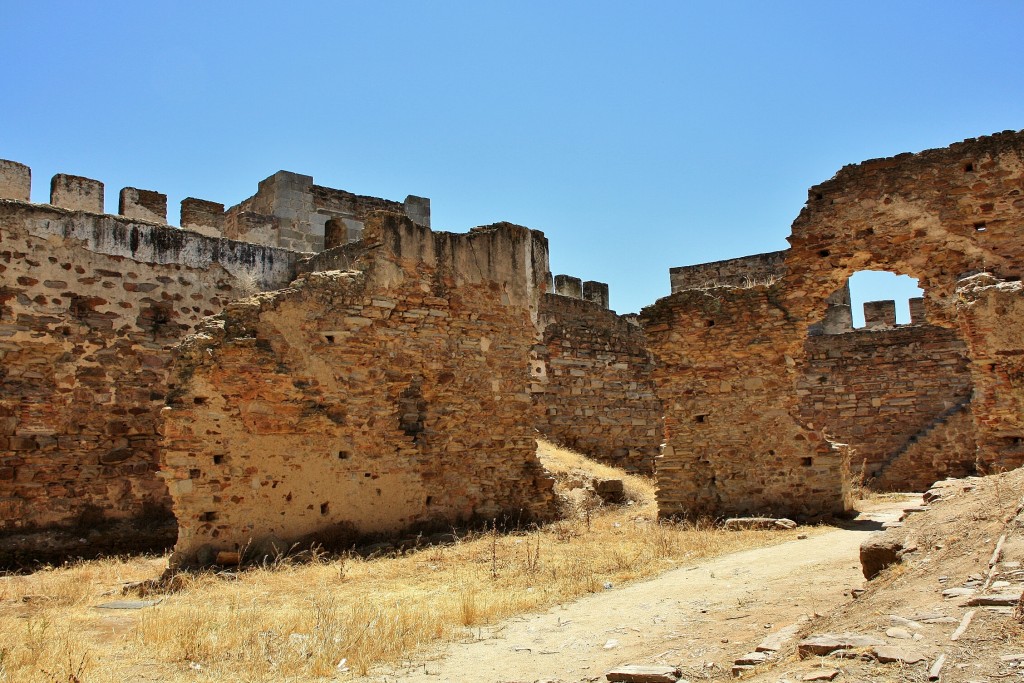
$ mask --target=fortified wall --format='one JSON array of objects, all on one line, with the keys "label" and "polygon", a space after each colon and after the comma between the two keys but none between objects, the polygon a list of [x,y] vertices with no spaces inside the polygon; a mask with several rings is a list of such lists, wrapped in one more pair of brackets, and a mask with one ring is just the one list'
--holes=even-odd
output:
[{"label": "fortified wall", "polygon": [[[31,204],[31,169],[19,163],[0,160],[0,416],[0,563],[7,565],[25,560],[54,559],[71,553],[166,547],[174,536],[168,491],[158,474],[161,449],[160,412],[166,400],[170,350],[206,316],[218,313],[233,299],[284,287],[294,278],[301,254],[278,246],[225,239],[214,225],[211,202],[189,198],[182,202],[182,223],[201,230],[168,227],[165,194],[127,187],[119,195],[119,215],[104,215],[104,185],[97,180],[61,174],[51,179],[50,204]],[[38,536],[22,537],[24,532],[71,526],[88,530],[86,546],[67,548],[55,540],[51,555]],[[110,521],[124,521],[128,527],[106,529]]]},{"label": "fortified wall", "polygon": [[[115,550],[160,549],[173,541],[175,529],[167,486],[160,475],[162,408],[167,400],[171,350],[208,316],[222,313],[230,303],[264,291],[285,289],[298,275],[316,270],[349,270],[357,263],[373,263],[375,288],[389,267],[397,278],[412,262],[452,259],[432,273],[457,274],[456,283],[488,275],[488,288],[498,287],[497,302],[464,296],[462,305],[493,325],[494,310],[527,311],[525,328],[518,314],[502,319],[518,340],[528,334],[528,365],[518,365],[526,390],[502,407],[522,411],[518,422],[561,442],[576,444],[598,458],[648,471],[660,437],[660,411],[622,407],[641,390],[643,372],[620,365],[643,356],[642,333],[608,310],[608,285],[557,276],[562,295],[553,295],[544,237],[536,232],[537,263],[513,260],[511,244],[488,242],[488,262],[466,257],[466,244],[478,248],[487,233],[505,234],[512,226],[473,231],[470,237],[433,238],[440,256],[423,246],[431,242],[419,232],[429,224],[429,200],[411,196],[399,203],[314,185],[310,177],[282,171],[261,182],[257,194],[233,207],[190,197],[181,202],[181,228],[167,225],[166,195],[130,187],[120,191],[118,216],[104,214],[104,186],[100,181],[61,174],[52,179],[50,204],[30,203],[31,170],[22,164],[0,160],[0,490],[0,565]],[[396,261],[367,255],[367,249],[382,249],[379,232],[364,236],[365,223],[381,211],[405,216]],[[607,410],[572,424],[547,408],[556,398],[573,394]],[[492,506],[478,499],[467,510],[445,507],[442,494],[426,493],[440,502],[417,522],[485,514]],[[584,340],[554,332],[599,321],[580,353],[572,345]],[[47,539],[47,550],[36,531],[77,527],[70,549],[61,539]],[[590,358],[571,375],[558,366],[563,357]],[[546,503],[541,495],[521,508],[537,518]],[[518,431],[500,427],[517,449],[524,447]],[[488,355],[489,363],[507,354],[506,345]],[[569,325],[558,324],[557,311],[572,317]],[[555,354],[543,343],[542,324]],[[495,272],[498,262],[514,270]],[[75,545],[88,530],[86,545]],[[331,248],[313,260],[325,243]],[[409,521],[420,513],[400,514]]]},{"label": "fortified wall", "polygon": [[[642,311],[641,317],[656,364],[654,379],[666,411],[666,443],[659,469],[661,514],[699,515],[771,510],[801,515],[841,512],[846,506],[843,451],[861,448],[860,460],[883,482],[923,476],[928,458],[933,459],[931,476],[965,467],[968,452],[982,469],[1012,468],[1024,462],[1024,430],[1020,282],[1024,237],[1024,133],[1007,132],[938,149],[844,167],[832,180],[810,189],[808,203],[795,221],[788,251],[751,258],[753,276],[729,280],[744,270],[742,262],[704,265],[688,276],[684,268],[673,273],[674,293]],[[867,311],[873,329],[842,334],[846,282],[854,272],[868,269],[888,270],[916,277],[925,291],[924,307],[932,324],[949,330],[886,328],[891,304],[872,304]],[[867,425],[879,423],[893,427],[898,439],[879,439]],[[879,387],[852,377],[862,372],[858,366],[870,367]],[[951,372],[946,383],[934,377],[939,372]],[[909,435],[902,447],[889,443]],[[939,455],[947,443],[955,452]]]},{"label": "fortified wall", "polygon": [[[966,428],[960,414],[968,414],[972,388],[966,346],[957,331],[928,323],[923,299],[910,300],[911,323],[897,325],[895,301],[873,301],[864,303],[865,327],[854,329],[848,281],[828,298],[822,321],[810,325],[796,382],[800,421],[851,449],[851,477],[873,488],[891,490],[919,490],[946,476],[963,476],[974,471],[975,449],[972,429]],[[781,283],[785,280],[787,250],[672,269],[670,275],[673,292],[694,289],[712,292],[719,288],[748,288],[759,283]],[[925,455],[918,441],[934,445]]]},{"label": "fortified wall", "polygon": [[[531,387],[538,410],[538,429],[545,437],[598,460],[631,471],[652,475],[662,439],[662,408],[651,381],[653,363],[643,331],[635,324],[607,309],[607,284],[582,282],[575,278],[556,276],[555,287],[558,294],[546,294],[540,299],[539,322],[542,338],[534,349]],[[585,299],[589,290],[598,292],[593,301]]]},{"label": "fortified wall", "polygon": [[392,213],[368,218],[362,248],[345,254],[353,268],[327,271],[339,255],[328,251],[301,267],[304,273],[286,289],[231,304],[221,315],[207,320],[179,349],[165,421],[164,467],[180,528],[174,564],[201,562],[215,551],[243,551],[251,545],[259,554],[303,544],[412,529],[444,529],[473,519],[546,520],[554,515],[553,483],[536,458],[535,432],[530,421],[529,357],[536,338],[533,318],[547,273],[547,242],[541,233],[504,223],[463,234],[437,233]]}]

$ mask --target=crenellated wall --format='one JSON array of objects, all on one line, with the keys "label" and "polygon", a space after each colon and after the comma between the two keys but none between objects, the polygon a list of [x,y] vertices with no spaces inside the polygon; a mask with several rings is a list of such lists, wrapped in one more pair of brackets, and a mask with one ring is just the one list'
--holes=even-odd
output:
[{"label": "crenellated wall", "polygon": [[[165,398],[170,349],[205,316],[219,312],[230,299],[264,288],[277,288],[291,280],[296,255],[272,248],[231,242],[120,217],[74,211],[0,199],[0,523],[0,534],[84,523],[94,527],[105,520],[140,520],[146,524],[170,513],[166,487],[158,477],[159,413]],[[75,552],[137,548],[143,540],[97,538]],[[24,556],[24,549],[13,558],[0,542],[0,565]],[[168,538],[145,538],[145,542],[166,543]],[[32,557],[46,557],[40,547]]]},{"label": "crenellated wall", "polygon": [[537,428],[546,438],[565,445],[598,460],[632,471],[652,474],[662,438],[662,409],[651,382],[653,364],[643,332],[639,326],[604,308],[600,303],[554,294],[545,294],[540,303],[539,327],[542,332],[542,343],[535,346],[531,388],[539,410]]},{"label": "crenellated wall", "polygon": [[[51,204],[30,204],[31,169],[19,163],[0,160],[0,502],[0,566],[115,550],[167,547],[175,529],[159,523],[170,518],[170,497],[158,474],[160,413],[165,401],[170,350],[206,316],[219,313],[228,302],[264,290],[284,288],[294,277],[300,253],[269,246],[235,241],[166,225],[166,196],[132,187],[121,190],[118,216],[103,214],[103,183],[90,179],[60,174],[51,182]],[[66,539],[31,535],[40,529],[87,526],[88,544],[80,546],[81,530]],[[183,218],[194,220],[200,210],[215,215],[208,202],[183,201]],[[107,531],[105,525],[115,521],[123,523]]]}]

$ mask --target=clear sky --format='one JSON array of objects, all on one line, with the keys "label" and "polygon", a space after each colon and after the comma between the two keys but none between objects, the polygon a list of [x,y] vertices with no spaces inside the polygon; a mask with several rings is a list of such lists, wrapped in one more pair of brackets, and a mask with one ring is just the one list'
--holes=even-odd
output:
[{"label": "clear sky", "polygon": [[[119,188],[131,186],[168,193],[170,221],[177,224],[177,204],[188,195],[231,205],[254,193],[258,181],[281,168],[314,176],[318,184],[400,200],[410,193],[431,197],[434,229],[462,230],[504,219],[544,231],[550,240],[552,271],[610,283],[613,309],[632,312],[669,292],[668,268],[785,248],[790,225],[805,201],[807,188],[832,176],[842,165],[1024,126],[1024,1],[699,2],[418,1],[312,2],[107,2],[0,0],[0,156],[33,167],[33,200],[46,202],[50,175],[62,171],[105,181],[108,211],[115,212]],[[886,291],[883,286],[864,298],[907,298],[909,291]]]}]

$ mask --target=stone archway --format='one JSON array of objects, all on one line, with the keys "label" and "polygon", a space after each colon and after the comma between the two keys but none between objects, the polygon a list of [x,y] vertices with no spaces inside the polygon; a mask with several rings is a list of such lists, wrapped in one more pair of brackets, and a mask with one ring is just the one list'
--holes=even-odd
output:
[{"label": "stone archway", "polygon": [[[970,350],[980,457],[993,466],[1019,466],[1018,450],[1024,450],[1024,305],[1019,282],[1024,252],[1024,134],[1011,132],[960,142],[948,148],[870,161],[841,169],[831,180],[810,189],[808,202],[794,223],[778,280],[720,284],[680,291],[645,309],[640,316],[658,365],[654,379],[666,411],[666,444],[659,467],[661,514],[697,516],[772,511],[806,517],[844,511],[848,503],[842,447],[828,443],[820,429],[801,423],[797,412],[796,371],[810,326],[820,321],[829,299],[858,269],[883,268],[916,277],[925,291],[929,318],[939,325],[960,327]],[[963,279],[980,272],[992,273],[986,278]]]}]

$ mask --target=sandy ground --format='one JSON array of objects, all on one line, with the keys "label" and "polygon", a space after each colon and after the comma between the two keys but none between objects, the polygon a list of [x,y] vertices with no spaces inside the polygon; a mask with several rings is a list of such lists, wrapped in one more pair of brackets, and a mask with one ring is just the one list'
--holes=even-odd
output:
[{"label": "sandy ground", "polygon": [[622,664],[668,664],[682,667],[685,679],[730,679],[733,659],[752,650],[767,634],[816,614],[823,614],[850,600],[850,590],[864,585],[858,554],[860,543],[884,521],[898,519],[903,509],[920,503],[914,498],[876,504],[845,528],[810,534],[808,538],[770,547],[736,553],[694,566],[671,570],[654,579],[622,587],[617,586],[541,614],[512,619],[498,625],[477,630],[474,640],[443,647],[424,658],[359,680],[453,683],[602,681],[607,670]]}]

